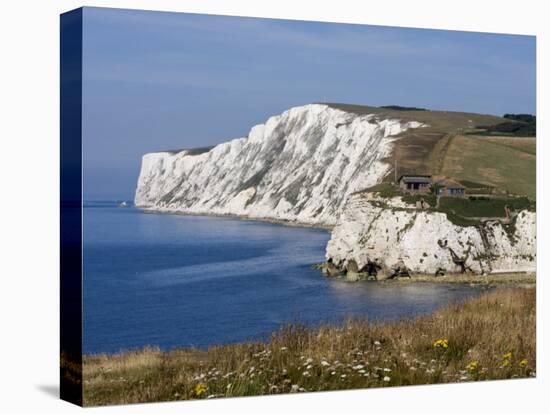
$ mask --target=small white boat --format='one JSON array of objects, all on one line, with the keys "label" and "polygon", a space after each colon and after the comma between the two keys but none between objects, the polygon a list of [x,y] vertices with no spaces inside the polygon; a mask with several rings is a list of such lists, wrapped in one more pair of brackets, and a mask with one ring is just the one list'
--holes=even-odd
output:
[{"label": "small white boat", "polygon": [[119,207],[124,208],[124,207],[128,207],[128,205],[126,201],[124,201],[120,203],[119,206]]}]

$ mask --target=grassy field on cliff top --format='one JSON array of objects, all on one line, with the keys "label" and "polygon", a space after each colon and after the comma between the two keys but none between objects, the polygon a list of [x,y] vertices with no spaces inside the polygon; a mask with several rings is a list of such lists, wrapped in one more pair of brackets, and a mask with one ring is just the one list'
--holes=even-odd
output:
[{"label": "grassy field on cliff top", "polygon": [[338,326],[327,326],[313,330],[297,326],[288,327],[274,334],[268,342],[253,342],[213,347],[207,350],[184,349],[167,352],[151,349],[112,355],[84,356],[84,405],[98,405],[272,394],[471,381],[530,377],[535,376],[536,360],[535,318],[535,288],[511,288],[497,288],[463,304],[452,305],[431,315],[413,320],[379,323],[357,320]]},{"label": "grassy field on cliff top", "polygon": [[536,147],[535,138],[524,138],[468,136],[456,136],[452,140],[444,157],[442,166],[438,173],[461,180],[468,180],[480,182],[516,194],[526,195],[532,199],[536,199]]},{"label": "grassy field on cliff top", "polygon": [[[532,199],[536,198],[536,139],[532,137],[489,136],[475,135],[477,127],[498,124],[508,120],[497,116],[462,112],[421,110],[399,110],[377,107],[330,103],[332,107],[361,115],[374,113],[383,118],[393,118],[408,121],[418,121],[429,125],[429,127],[410,129],[404,132],[395,143],[393,154],[387,161],[393,165],[396,159],[398,166],[398,175],[416,173],[429,174],[490,185],[501,191],[519,195],[526,195]],[[392,181],[394,172],[393,168],[387,180]]]}]

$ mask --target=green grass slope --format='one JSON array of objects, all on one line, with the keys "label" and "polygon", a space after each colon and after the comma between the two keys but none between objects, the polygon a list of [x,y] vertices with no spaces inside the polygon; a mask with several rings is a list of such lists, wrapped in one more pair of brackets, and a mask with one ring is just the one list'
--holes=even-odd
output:
[{"label": "green grass slope", "polygon": [[461,180],[474,181],[490,185],[503,191],[514,194],[525,195],[533,199],[536,199],[536,160],[534,138],[502,138],[502,142],[497,138],[489,138],[470,136],[457,136],[452,141],[444,156],[442,168],[437,173]]}]

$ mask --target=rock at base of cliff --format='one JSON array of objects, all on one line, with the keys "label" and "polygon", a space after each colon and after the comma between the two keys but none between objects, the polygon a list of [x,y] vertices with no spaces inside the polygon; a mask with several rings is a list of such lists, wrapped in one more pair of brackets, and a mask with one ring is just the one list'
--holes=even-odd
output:
[{"label": "rock at base of cliff", "polygon": [[359,273],[352,272],[348,272],[346,275],[346,281],[351,282],[356,282],[360,280],[360,276]]},{"label": "rock at base of cliff", "polygon": [[390,271],[389,278],[407,277],[410,278],[410,272],[409,270],[402,259],[400,259],[391,269]]},{"label": "rock at base of cliff", "polygon": [[343,274],[342,270],[337,266],[333,263],[329,261],[325,263],[321,266],[321,270],[324,275],[331,277],[339,276]]}]

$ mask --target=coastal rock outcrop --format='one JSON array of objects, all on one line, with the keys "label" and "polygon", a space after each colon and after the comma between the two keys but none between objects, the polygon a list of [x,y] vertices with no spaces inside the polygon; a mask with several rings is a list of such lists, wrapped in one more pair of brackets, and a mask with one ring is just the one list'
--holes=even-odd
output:
[{"label": "coastal rock outcrop", "polygon": [[338,223],[333,230],[326,252],[326,258],[336,269],[346,269],[351,262],[353,268],[366,269],[374,263],[379,267],[378,272],[386,277],[401,273],[411,272],[437,275],[443,273],[458,273],[469,271],[477,273],[532,272],[536,271],[536,230],[535,213],[527,210],[520,211],[508,225],[498,220],[485,221],[477,226],[461,226],[453,224],[444,213],[417,209],[402,202],[400,197],[389,199],[378,199],[370,193],[358,193],[351,195]]},{"label": "coastal rock outcrop", "polygon": [[198,214],[231,215],[256,219],[281,220],[313,225],[335,225],[349,193],[377,184],[391,170],[391,165],[382,160],[390,155],[394,138],[407,129],[424,126],[419,122],[383,118],[376,114],[360,115],[319,104],[292,108],[279,115],[269,118],[265,124],[254,126],[247,137],[235,139],[202,152],[193,150],[144,154],[135,197],[135,206],[149,210]]}]

